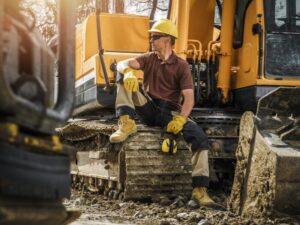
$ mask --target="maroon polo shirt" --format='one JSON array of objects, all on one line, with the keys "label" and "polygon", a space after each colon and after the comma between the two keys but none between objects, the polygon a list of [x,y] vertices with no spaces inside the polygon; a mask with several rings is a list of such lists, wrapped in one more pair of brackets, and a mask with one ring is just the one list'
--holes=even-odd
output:
[{"label": "maroon polo shirt", "polygon": [[181,95],[181,91],[185,89],[194,89],[193,81],[189,65],[187,62],[179,57],[173,52],[171,56],[165,61],[159,58],[157,54],[153,52],[149,52],[139,56],[135,59],[140,63],[140,68],[144,73],[144,87],[145,91],[155,98],[166,100],[176,104],[177,105],[181,105],[180,99]]}]

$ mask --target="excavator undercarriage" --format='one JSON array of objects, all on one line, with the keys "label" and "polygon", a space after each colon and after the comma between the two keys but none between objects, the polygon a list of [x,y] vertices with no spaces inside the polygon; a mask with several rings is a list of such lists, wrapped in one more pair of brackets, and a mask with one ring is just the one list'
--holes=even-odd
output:
[{"label": "excavator undercarriage", "polygon": [[[126,200],[141,200],[158,198],[163,195],[172,198],[180,195],[189,196],[192,189],[191,168],[191,152],[181,136],[178,145],[178,150],[176,154],[166,154],[161,151],[161,146],[163,139],[160,128],[154,127],[150,127],[140,124],[138,126],[138,133],[131,137],[121,144],[113,144],[109,143],[109,135],[117,129],[116,123],[112,121],[98,120],[99,121],[85,119],[83,120],[73,121],[68,125],[61,129],[60,132],[65,142],[74,146],[77,150],[77,159],[72,165],[72,173],[74,185],[83,185],[88,189],[92,191],[101,191],[113,198],[118,198]],[[213,112],[208,109],[193,111],[192,118],[201,124],[208,135],[211,148],[211,169],[214,181],[225,181],[227,177],[232,177],[234,162],[234,150],[238,137],[238,127],[240,115],[232,112],[218,111]]]}]

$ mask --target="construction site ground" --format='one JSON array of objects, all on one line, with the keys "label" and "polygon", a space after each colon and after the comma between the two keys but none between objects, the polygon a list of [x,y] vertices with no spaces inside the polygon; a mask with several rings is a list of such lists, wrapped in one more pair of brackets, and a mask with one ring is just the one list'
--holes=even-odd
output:
[{"label": "construction site ground", "polygon": [[[87,191],[83,191],[73,190],[70,199],[64,201],[64,205],[69,209],[81,210],[81,216],[70,225],[123,225],[127,224],[138,225],[187,225],[240,224],[254,224],[269,225],[278,224],[282,225],[293,224],[300,224],[300,216],[290,216],[283,214],[269,215],[268,217],[260,218],[247,218],[239,216],[229,211],[225,211],[213,210],[201,207],[197,209],[191,209],[187,207],[187,200],[179,196],[176,200],[171,200],[163,198],[157,200],[157,202],[148,203],[134,202],[130,201],[124,202],[117,200],[110,200],[106,197],[98,194],[94,194]],[[219,191],[216,191],[211,194],[215,201],[226,205],[227,195]]]}]

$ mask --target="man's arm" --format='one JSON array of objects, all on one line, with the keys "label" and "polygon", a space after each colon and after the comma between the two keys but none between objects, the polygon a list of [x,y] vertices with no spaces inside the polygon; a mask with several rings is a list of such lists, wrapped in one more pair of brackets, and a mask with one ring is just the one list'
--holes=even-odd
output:
[{"label": "man's arm", "polygon": [[187,119],[191,112],[194,106],[194,90],[192,89],[186,89],[182,90],[183,99],[183,103],[180,115]]},{"label": "man's arm", "polygon": [[192,110],[192,109],[194,105],[194,93],[193,89],[184,89],[183,91],[182,89],[182,94],[184,98],[184,99],[180,115],[174,115],[172,120],[168,123],[167,128],[167,132],[170,132],[175,134],[176,135],[181,131],[182,131],[184,125],[187,121],[187,119]]},{"label": "man's arm", "polygon": [[128,59],[118,62],[117,67],[118,72],[122,73],[123,75],[125,71],[125,70],[129,68],[133,69],[138,70],[140,69],[140,65],[138,61],[134,58],[129,58],[131,59]]}]

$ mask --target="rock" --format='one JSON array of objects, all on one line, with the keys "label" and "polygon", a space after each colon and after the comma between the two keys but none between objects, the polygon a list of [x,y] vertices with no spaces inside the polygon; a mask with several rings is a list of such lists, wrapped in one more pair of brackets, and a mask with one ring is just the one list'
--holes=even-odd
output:
[{"label": "rock", "polygon": [[210,225],[210,224],[207,219],[203,219],[199,221],[197,225]]},{"label": "rock", "polygon": [[74,205],[77,206],[81,205],[82,203],[81,198],[76,198],[74,201]]},{"label": "rock", "polygon": [[164,208],[160,208],[156,211],[159,213],[165,213],[166,212]]},{"label": "rock", "polygon": [[131,202],[131,204],[130,202],[128,208],[131,209],[135,209],[136,208],[134,203]]},{"label": "rock", "polygon": [[166,210],[165,211],[165,216],[169,216],[170,212],[168,209]]},{"label": "rock", "polygon": [[140,219],[145,217],[145,216],[142,212],[138,211],[132,216],[135,218],[139,218]]},{"label": "rock", "polygon": [[93,205],[97,203],[98,203],[98,199],[97,198],[93,198],[91,201],[92,206]]},{"label": "rock", "polygon": [[189,214],[185,213],[179,213],[179,215],[178,213],[176,217],[180,220],[187,220],[189,216]]},{"label": "rock", "polygon": [[171,225],[171,223],[170,222],[166,220],[162,220],[161,222],[160,220],[160,225]]},{"label": "rock", "polygon": [[112,209],[115,210],[119,210],[121,208],[119,204],[115,204],[117,205],[113,205]]},{"label": "rock", "polygon": [[100,204],[97,203],[90,206],[94,207],[92,208],[100,208]]},{"label": "rock", "polygon": [[128,205],[128,203],[125,203],[123,202],[118,204],[121,208]]},{"label": "rock", "polygon": [[231,212],[228,212],[228,216],[231,217],[236,217],[237,215]]},{"label": "rock", "polygon": [[170,205],[170,209],[172,209],[172,210],[178,207],[177,206],[177,205],[173,203],[173,204]]},{"label": "rock", "polygon": [[159,204],[163,206],[168,206],[172,204],[170,203],[172,203],[170,199],[164,196],[162,196],[161,198],[160,196],[159,203]]},{"label": "rock", "polygon": [[187,207],[192,209],[196,209],[199,208],[199,203],[196,201],[192,199],[193,200],[191,200],[187,203]]},{"label": "rock", "polygon": [[174,209],[178,207],[178,208],[183,207],[184,207],[186,200],[184,197],[180,196],[178,196],[170,206],[173,210]]},{"label": "rock", "polygon": [[71,201],[66,199],[66,200],[63,201],[63,204],[66,206],[70,206],[71,205]]},{"label": "rock", "polygon": [[169,224],[168,225],[178,224],[178,220],[174,218],[168,218],[163,221]]},{"label": "rock", "polygon": [[205,217],[201,214],[197,212],[191,212],[189,215],[189,220],[192,222],[196,222],[200,220],[200,219],[204,219]]}]

